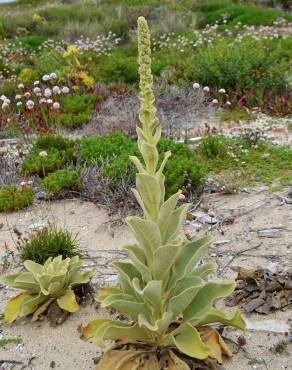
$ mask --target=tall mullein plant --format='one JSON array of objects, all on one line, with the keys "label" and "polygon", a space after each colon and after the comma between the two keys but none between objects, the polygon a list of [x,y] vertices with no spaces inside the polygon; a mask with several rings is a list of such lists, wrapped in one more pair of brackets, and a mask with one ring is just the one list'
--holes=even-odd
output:
[{"label": "tall mullein plant", "polygon": [[[90,322],[83,332],[83,339],[93,339],[99,346],[107,340],[119,341],[118,347],[106,352],[97,369],[125,369],[136,368],[135,361],[140,361],[141,369],[160,369],[157,349],[163,348],[164,359],[176,369],[184,370],[189,369],[188,365],[176,356],[180,353],[198,359],[215,358],[221,363],[224,355],[232,355],[218,333],[207,324],[221,323],[244,329],[244,322],[237,311],[229,318],[213,306],[216,301],[230,294],[235,288],[234,282],[221,284],[207,281],[208,274],[217,268],[216,264],[208,263],[198,266],[199,261],[212,241],[211,237],[207,236],[195,241],[187,241],[180,231],[190,205],[184,204],[177,207],[181,192],[176,193],[166,200],[163,170],[171,152],[166,152],[160,164],[157,145],[161,136],[161,127],[157,118],[152,87],[150,36],[146,20],[141,16],[138,20],[138,40],[141,108],[139,117],[141,122],[141,127],[137,127],[138,144],[144,163],[136,157],[131,157],[138,170],[136,177],[136,188],[132,190],[144,213],[144,217],[128,217],[126,220],[136,238],[136,244],[124,246],[123,250],[129,256],[129,262],[113,262],[118,271],[120,284],[120,288],[106,287],[101,289],[97,300],[105,308],[114,309],[126,315],[131,321],[127,322],[115,321],[108,319],[98,319]],[[127,343],[126,347],[121,348],[121,343]],[[146,345],[141,349],[141,341]]]}]

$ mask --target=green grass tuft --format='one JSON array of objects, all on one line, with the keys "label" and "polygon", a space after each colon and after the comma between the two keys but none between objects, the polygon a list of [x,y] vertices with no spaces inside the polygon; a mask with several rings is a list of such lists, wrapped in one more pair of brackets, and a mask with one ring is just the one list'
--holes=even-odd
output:
[{"label": "green grass tuft", "polygon": [[50,257],[54,258],[61,254],[65,258],[69,257],[70,258],[76,255],[81,256],[81,252],[79,246],[76,236],[73,236],[66,230],[61,229],[54,226],[49,227],[37,232],[32,236],[30,240],[23,241],[20,247],[20,256],[22,261],[31,260],[35,262],[40,264],[44,264],[46,260]]}]

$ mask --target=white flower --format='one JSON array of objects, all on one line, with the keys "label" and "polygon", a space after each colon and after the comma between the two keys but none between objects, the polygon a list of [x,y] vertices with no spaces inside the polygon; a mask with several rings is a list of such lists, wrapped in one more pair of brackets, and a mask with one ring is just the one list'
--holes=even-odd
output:
[{"label": "white flower", "polygon": [[40,157],[47,157],[48,155],[49,154],[45,151],[40,151],[39,154]]},{"label": "white flower", "polygon": [[54,102],[53,104],[53,108],[54,110],[58,110],[60,108],[60,104],[58,102]]},{"label": "white flower", "polygon": [[28,100],[26,103],[26,105],[29,110],[33,109],[34,105],[34,102],[32,100]]},{"label": "white flower", "polygon": [[50,76],[48,75],[44,75],[43,77],[42,75],[42,80],[45,81],[49,81],[50,80]]},{"label": "white flower", "polygon": [[41,104],[46,103],[46,99],[42,98],[39,100],[39,104]]},{"label": "white flower", "polygon": [[21,100],[20,102],[17,102],[16,104],[17,106],[21,106],[22,104]]},{"label": "white flower", "polygon": [[226,104],[227,106],[231,106],[233,104],[229,101],[227,101]]},{"label": "white flower", "polygon": [[30,179],[28,182],[27,180],[27,185],[32,185],[33,183],[32,179],[31,181]]},{"label": "white flower", "polygon": [[195,82],[194,84],[193,82],[193,89],[199,89],[200,88],[200,84]]},{"label": "white flower", "polygon": [[220,94],[225,94],[226,92],[227,91],[223,88],[222,87],[219,91]]},{"label": "white flower", "polygon": [[63,87],[62,90],[63,93],[66,94],[70,92],[70,89],[67,87]]},{"label": "white flower", "polygon": [[0,99],[3,101],[5,101],[5,99],[7,99],[5,95],[1,95]]},{"label": "white flower", "polygon": [[23,181],[20,183],[21,188],[22,187],[23,187],[27,185],[27,182]]},{"label": "white flower", "polygon": [[9,106],[10,102],[10,99],[6,98],[4,101],[4,103],[8,104]]},{"label": "white flower", "polygon": [[53,102],[53,100],[52,99],[48,99],[45,101],[49,104],[52,104]]},{"label": "white flower", "polygon": [[16,101],[17,100],[20,100],[21,98],[21,94],[20,96],[19,94],[15,96]]},{"label": "white flower", "polygon": [[25,92],[24,96],[27,98],[29,98],[31,95],[31,93],[29,92]]},{"label": "white flower", "polygon": [[5,103],[3,103],[2,106],[2,110],[5,110],[9,108],[9,104]]},{"label": "white flower", "polygon": [[50,79],[56,79],[57,78],[57,74],[56,73],[52,73],[49,75]]},{"label": "white flower", "polygon": [[24,85],[23,84],[19,84],[18,87],[19,89],[23,89],[24,87]]},{"label": "white flower", "polygon": [[41,92],[41,89],[39,87],[35,87],[33,90],[35,94],[37,94]]},{"label": "white flower", "polygon": [[47,98],[51,97],[52,93],[51,94],[51,89],[50,88],[46,88],[44,91],[44,96]]},{"label": "white flower", "polygon": [[53,89],[52,88],[54,94],[60,94],[61,93],[61,89],[57,86],[54,86]]},{"label": "white flower", "polygon": [[212,102],[212,104],[217,105],[218,104],[218,100],[217,99],[213,99]]},{"label": "white flower", "polygon": [[34,81],[34,86],[40,85],[38,84],[41,82],[37,81]]},{"label": "white flower", "polygon": [[204,92],[209,92],[210,90],[211,89],[207,86],[206,85],[203,89]]}]

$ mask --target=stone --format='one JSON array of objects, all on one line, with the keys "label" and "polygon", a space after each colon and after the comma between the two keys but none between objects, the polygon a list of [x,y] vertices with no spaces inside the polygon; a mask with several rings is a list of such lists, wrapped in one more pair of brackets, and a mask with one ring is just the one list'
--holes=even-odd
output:
[{"label": "stone", "polygon": [[204,224],[209,224],[214,225],[218,223],[218,218],[216,217],[211,217],[206,213],[198,211],[191,214],[196,218],[196,220]]},{"label": "stone", "polygon": [[268,332],[280,333],[285,334],[283,333],[289,332],[289,324],[283,321],[279,320],[270,319],[257,321],[255,320],[250,320],[246,318],[245,317],[246,326],[247,330],[261,331]]},{"label": "stone", "polygon": [[277,228],[268,228],[266,229],[258,230],[257,233],[259,237],[275,238],[279,238],[281,235],[281,229]]}]

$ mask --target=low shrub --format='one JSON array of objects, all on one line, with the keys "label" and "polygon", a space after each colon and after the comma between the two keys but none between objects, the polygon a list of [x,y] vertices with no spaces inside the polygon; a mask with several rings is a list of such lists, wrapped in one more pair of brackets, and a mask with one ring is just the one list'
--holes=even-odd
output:
[{"label": "low shrub", "polygon": [[50,135],[44,135],[38,136],[34,147],[39,149],[41,150],[45,150],[49,149],[54,148],[61,151],[62,150],[66,150],[71,148],[74,147],[74,142],[70,140],[66,139],[61,136],[57,135],[53,135],[49,134]]},{"label": "low shrub", "polygon": [[201,143],[201,149],[204,154],[205,155],[209,158],[214,158],[219,156],[223,157],[226,153],[226,146],[225,139],[218,135],[214,135],[216,136],[209,136],[203,139]]},{"label": "low shrub", "polygon": [[95,75],[96,79],[105,83],[121,82],[128,83],[134,83],[138,81],[138,68],[137,61],[135,56],[128,56],[119,50],[115,51],[110,58],[106,57],[102,58],[97,67],[95,72],[96,76]]},{"label": "low shrub", "polygon": [[[129,157],[133,153],[139,156],[137,144],[131,139],[126,137],[120,133],[113,133],[115,134],[100,136],[94,136],[76,141],[69,140],[55,135],[48,135],[39,137],[33,147],[27,158],[23,161],[22,168],[22,172],[31,175],[35,174],[41,176],[40,185],[44,191],[57,195],[63,190],[79,190],[82,186],[79,181],[78,174],[74,169],[77,164],[85,164],[88,166],[97,166],[100,170],[101,175],[105,178],[108,186],[113,190],[122,185],[129,189],[134,182],[136,171]],[[169,139],[162,138],[158,146],[159,152],[162,160],[163,156],[166,151],[171,151],[172,155],[165,168],[167,193],[187,186],[190,191],[198,190],[204,180],[206,173],[205,166],[196,161],[196,157],[193,151],[184,144],[176,143]],[[39,155],[40,151],[46,151],[48,155],[44,158]]]},{"label": "low shrub", "polygon": [[18,81],[22,83],[26,86],[28,85],[38,78],[39,75],[38,74],[34,69],[29,68],[26,68],[22,69],[18,77]]},{"label": "low shrub", "polygon": [[69,190],[75,191],[80,190],[81,186],[78,175],[78,172],[74,170],[59,170],[54,172],[47,175],[44,179],[40,180],[40,185],[42,190],[54,196],[56,196],[62,192],[62,191]]},{"label": "low shrub", "polygon": [[129,159],[130,153],[137,152],[138,150],[137,146],[131,139],[127,138],[120,133],[116,133],[112,135],[98,136],[83,139],[80,144],[80,159],[85,162],[98,165],[101,169],[102,175],[106,177],[110,187],[114,188],[120,183],[133,183],[134,177],[133,167]]},{"label": "low shrub", "polygon": [[15,186],[8,185],[1,188],[0,191],[0,212],[11,212],[19,210],[32,204],[34,200],[34,190],[30,187],[24,187],[19,189]]},{"label": "low shrub", "polygon": [[[44,50],[34,58],[34,63],[35,69],[38,73],[41,76],[52,72],[61,71],[65,68],[66,64],[62,55],[59,51],[55,50]],[[61,75],[61,72],[58,73]]]},{"label": "low shrub", "polygon": [[13,43],[17,46],[20,46],[27,51],[31,52],[32,51],[39,51],[39,47],[46,41],[46,37],[38,35],[31,35],[29,36],[23,37],[19,37],[15,43]]},{"label": "low shrub", "polygon": [[258,26],[262,25],[266,26],[273,25],[273,22],[279,18],[283,18],[289,21],[292,21],[292,16],[287,13],[283,11],[273,9],[252,7],[253,6],[243,6],[232,4],[231,3],[229,7],[227,2],[221,2],[211,2],[205,5],[201,6],[201,10],[205,13],[205,17],[200,22],[199,26],[203,28],[208,24],[213,24],[217,21],[218,22],[222,21],[223,17],[227,20],[227,24],[231,25],[235,25],[239,22],[244,25],[253,25]]},{"label": "low shrub", "polygon": [[49,226],[31,235],[30,239],[22,240],[20,243],[20,256],[22,261],[31,260],[35,262],[40,264],[44,264],[49,257],[53,258],[61,255],[64,259],[69,257],[70,258],[76,255],[81,257],[81,253],[77,239],[77,236],[73,236],[69,231],[58,228],[55,226]]},{"label": "low shrub", "polygon": [[[101,168],[102,175],[106,177],[110,187],[114,188],[121,183],[131,185],[134,181],[136,171],[129,158],[132,152],[138,155],[138,148],[135,142],[119,133],[100,137],[92,137],[82,140],[81,144],[80,153],[81,160],[98,164]],[[206,173],[205,167],[197,162],[193,151],[183,144],[173,142],[173,140],[162,138],[158,146],[159,152],[162,160],[164,153],[170,150],[172,154],[165,168],[167,193],[188,186],[189,190],[197,190],[202,183]]]},{"label": "low shrub", "polygon": [[230,40],[215,40],[212,45],[206,45],[198,48],[196,53],[187,58],[179,60],[176,67],[172,72],[170,78],[177,83],[196,81],[203,85],[214,88],[218,91],[222,86],[226,90],[230,100],[233,105],[239,108],[259,106],[263,111],[287,114],[291,109],[290,101],[291,89],[289,85],[290,65],[290,52],[291,46],[288,40],[254,40],[246,36],[240,43],[232,42],[230,45]]},{"label": "low shrub", "polygon": [[65,158],[62,154],[62,152],[55,148],[50,148],[45,151],[46,156],[41,156],[40,153],[42,152],[38,147],[34,147],[33,151],[29,155],[23,162],[22,165],[21,172],[28,175],[37,175],[41,177],[45,177],[49,173],[53,172],[63,167],[65,163]]},{"label": "low shrub", "polygon": [[89,94],[85,95],[77,94],[79,95],[67,95],[64,99],[62,104],[63,106],[62,113],[60,117],[60,122],[61,124],[70,128],[77,127],[87,123],[94,113],[95,109],[95,104],[102,99],[102,98],[93,94]]},{"label": "low shrub", "polygon": [[201,1],[198,6],[198,9],[204,13],[210,13],[216,11],[220,9],[227,8],[233,6],[234,6],[234,4],[232,0],[212,0],[210,1]]}]

